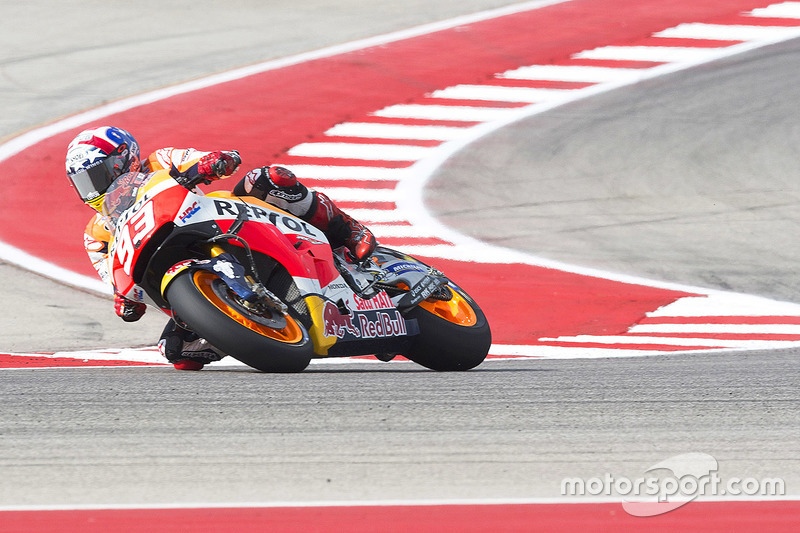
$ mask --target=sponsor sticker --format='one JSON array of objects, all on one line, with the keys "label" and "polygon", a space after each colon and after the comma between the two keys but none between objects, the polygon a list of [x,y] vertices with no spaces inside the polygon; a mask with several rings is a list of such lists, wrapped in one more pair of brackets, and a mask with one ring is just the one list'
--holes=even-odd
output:
[{"label": "sponsor sticker", "polygon": [[398,262],[382,266],[384,269],[396,274],[404,272],[414,271],[425,272],[428,270],[421,265],[409,262]]},{"label": "sponsor sticker", "polygon": [[344,315],[333,302],[327,301],[323,311],[324,335],[328,337],[336,337],[340,339],[349,336],[364,339],[403,336],[408,334],[405,321],[400,313],[394,308],[380,311],[354,312]]},{"label": "sponsor sticker", "polygon": [[357,311],[373,310],[394,309],[395,307],[389,296],[385,291],[382,291],[370,299],[363,299],[356,295],[353,295],[353,300]]},{"label": "sponsor sticker", "polygon": [[182,222],[185,222],[201,209],[196,201],[192,205],[183,211],[179,216]]},{"label": "sponsor sticker", "polygon": [[377,314],[377,319],[372,320],[364,314],[360,314],[358,318],[362,338],[390,337],[406,335],[407,333],[405,322],[399,312],[395,310],[393,311],[381,312]]},{"label": "sponsor sticker", "polygon": [[336,337],[341,339],[348,333],[356,337],[361,337],[361,332],[356,326],[353,321],[353,314],[342,314],[336,305],[327,300],[323,311],[324,331],[324,335],[328,337]]}]

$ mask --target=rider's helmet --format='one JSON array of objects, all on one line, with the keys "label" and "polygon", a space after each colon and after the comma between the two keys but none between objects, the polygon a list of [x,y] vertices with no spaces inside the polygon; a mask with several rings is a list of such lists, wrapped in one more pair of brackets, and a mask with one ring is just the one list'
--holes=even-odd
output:
[{"label": "rider's helmet", "polygon": [[69,144],[66,157],[66,169],[67,175],[76,191],[84,202],[100,212],[102,206],[103,195],[111,184],[122,174],[139,171],[141,167],[139,145],[130,133],[120,128],[105,126],[82,131]]}]

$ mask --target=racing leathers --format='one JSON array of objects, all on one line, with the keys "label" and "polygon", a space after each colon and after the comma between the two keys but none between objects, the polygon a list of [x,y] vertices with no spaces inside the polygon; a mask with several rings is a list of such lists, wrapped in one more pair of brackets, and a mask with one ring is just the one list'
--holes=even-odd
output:
[{"label": "racing leathers", "polygon": [[333,248],[346,247],[356,261],[361,262],[370,256],[376,247],[376,239],[370,230],[338,208],[328,196],[323,193],[310,189],[300,182],[290,170],[279,166],[268,166],[253,170],[246,174],[234,188],[233,193],[239,196],[253,196],[291,213],[323,231]]}]

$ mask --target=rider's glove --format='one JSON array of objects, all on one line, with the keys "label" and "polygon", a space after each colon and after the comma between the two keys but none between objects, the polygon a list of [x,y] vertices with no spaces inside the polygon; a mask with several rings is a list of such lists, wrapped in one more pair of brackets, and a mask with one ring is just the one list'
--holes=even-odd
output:
[{"label": "rider's glove", "polygon": [[238,151],[216,151],[203,156],[198,163],[198,174],[206,183],[218,179],[223,176],[229,176],[235,172],[241,162],[241,159]]},{"label": "rider's glove", "polygon": [[126,322],[133,322],[139,320],[144,314],[146,310],[146,306],[145,304],[128,299],[117,293],[114,294],[114,305],[116,314]]},{"label": "rider's glove", "polygon": [[203,156],[197,163],[185,171],[180,172],[173,162],[173,164],[170,170],[170,175],[181,185],[187,189],[191,190],[201,183],[207,184],[224,176],[230,175],[235,172],[242,161],[237,151],[216,151]]}]

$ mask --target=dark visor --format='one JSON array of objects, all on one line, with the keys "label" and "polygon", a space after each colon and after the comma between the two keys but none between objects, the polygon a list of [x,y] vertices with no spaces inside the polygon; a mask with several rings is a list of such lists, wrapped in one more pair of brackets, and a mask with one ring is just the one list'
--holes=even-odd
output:
[{"label": "dark visor", "polygon": [[117,178],[114,169],[116,158],[111,157],[106,159],[101,163],[92,167],[81,170],[69,176],[80,196],[84,202],[94,199],[103,194],[110,185]]}]

